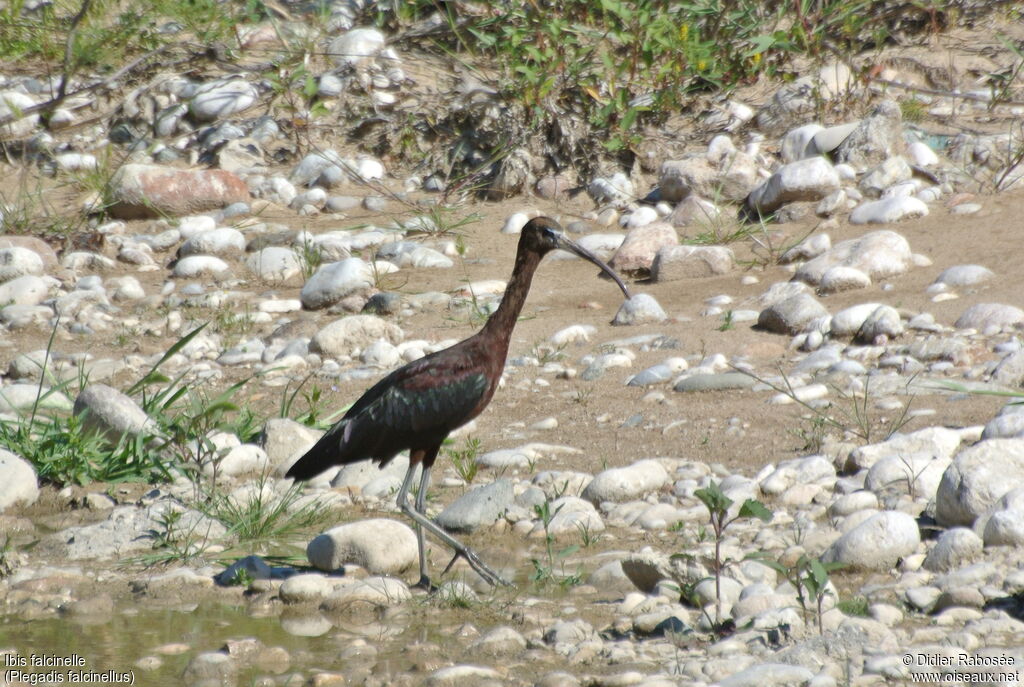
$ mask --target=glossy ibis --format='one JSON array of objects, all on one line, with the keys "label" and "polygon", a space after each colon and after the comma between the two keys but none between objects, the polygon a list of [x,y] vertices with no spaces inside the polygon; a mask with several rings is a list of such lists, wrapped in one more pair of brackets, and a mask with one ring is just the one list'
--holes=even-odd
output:
[{"label": "glossy ibis", "polygon": [[[385,465],[400,451],[409,449],[410,464],[397,496],[397,506],[415,522],[419,548],[420,586],[431,587],[426,568],[423,529],[428,531],[456,552],[442,576],[460,556],[489,584],[508,584],[473,552],[425,516],[425,500],[431,470],[442,444],[449,433],[479,415],[489,403],[499,383],[507,355],[511,335],[528,293],[534,273],[544,255],[555,249],[565,249],[597,265],[616,282],[628,299],[630,294],[620,278],[597,257],[563,235],[557,222],[540,216],[529,221],[522,230],[512,274],[500,305],[479,332],[455,345],[420,358],[388,374],[364,393],[326,434],[286,472],[286,476],[306,480],[333,466],[371,459]],[[409,505],[407,497],[417,464],[423,467],[414,508]]]}]

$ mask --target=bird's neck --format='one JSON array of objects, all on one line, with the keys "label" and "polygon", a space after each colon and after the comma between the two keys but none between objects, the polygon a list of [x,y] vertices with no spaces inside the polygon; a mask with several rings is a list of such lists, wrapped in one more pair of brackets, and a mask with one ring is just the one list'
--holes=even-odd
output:
[{"label": "bird's neck", "polygon": [[502,348],[502,360],[507,350],[511,335],[525,302],[534,273],[542,257],[533,251],[519,251],[516,257],[514,269],[498,308],[490,317],[481,331],[481,336],[490,340]]}]

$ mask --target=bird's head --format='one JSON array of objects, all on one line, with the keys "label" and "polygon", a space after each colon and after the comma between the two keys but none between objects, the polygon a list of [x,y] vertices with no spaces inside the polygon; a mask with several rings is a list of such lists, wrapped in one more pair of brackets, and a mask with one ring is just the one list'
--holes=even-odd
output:
[{"label": "bird's head", "polygon": [[621,278],[603,261],[591,252],[565,236],[560,225],[555,220],[548,217],[537,217],[528,221],[522,229],[519,246],[520,251],[526,250],[534,252],[542,257],[552,250],[561,249],[572,253],[594,264],[614,280],[628,299],[632,297]]}]

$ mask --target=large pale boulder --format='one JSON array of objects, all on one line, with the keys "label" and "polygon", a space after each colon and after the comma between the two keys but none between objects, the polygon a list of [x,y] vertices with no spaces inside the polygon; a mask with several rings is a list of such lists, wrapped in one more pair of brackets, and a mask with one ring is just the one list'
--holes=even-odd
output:
[{"label": "large pale boulder", "polygon": [[839,562],[856,569],[877,570],[885,570],[895,566],[899,560],[916,552],[920,542],[920,534],[918,526],[914,518],[905,513],[897,511],[882,511],[871,516],[845,533],[830,546],[822,556],[823,562]]},{"label": "large pale boulder", "polygon": [[936,496],[936,519],[940,524],[948,526],[962,525],[969,527],[973,525],[976,518],[984,513],[1011,489],[1024,483],[1024,438],[998,438],[982,441],[960,452],[943,474]]},{"label": "large pale boulder", "polygon": [[597,474],[584,491],[582,497],[596,504],[606,501],[624,501],[639,497],[646,493],[660,489],[668,481],[668,473],[658,460],[649,459],[636,462],[629,466],[609,469]]},{"label": "large pale boulder", "polygon": [[415,532],[403,523],[388,519],[370,519],[337,526],[314,538],[307,547],[307,556],[312,566],[325,571],[333,571],[346,564],[356,564],[375,574],[400,574],[418,564],[418,546]]},{"label": "large pale boulder", "polygon": [[374,315],[353,315],[333,322],[325,326],[312,337],[309,347],[310,351],[334,357],[353,355],[360,349],[382,338],[392,344],[399,344],[404,336],[400,327]]},{"label": "large pale boulder", "polygon": [[12,505],[30,505],[38,499],[39,490],[35,471],[29,462],[9,451],[0,448],[0,513]]}]

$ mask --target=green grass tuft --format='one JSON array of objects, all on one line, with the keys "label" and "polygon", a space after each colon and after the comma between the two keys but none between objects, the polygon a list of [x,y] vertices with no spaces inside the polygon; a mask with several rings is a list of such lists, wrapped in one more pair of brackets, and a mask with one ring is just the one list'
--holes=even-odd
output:
[{"label": "green grass tuft", "polygon": [[219,491],[212,491],[207,494],[207,500],[198,506],[200,511],[224,525],[240,544],[251,545],[267,545],[280,543],[330,522],[334,517],[330,508],[326,508],[320,499],[313,499],[302,502],[304,498],[302,485],[294,484],[282,493],[275,493],[265,476],[252,485],[245,497],[240,499]]}]

